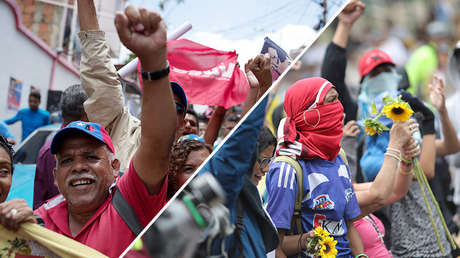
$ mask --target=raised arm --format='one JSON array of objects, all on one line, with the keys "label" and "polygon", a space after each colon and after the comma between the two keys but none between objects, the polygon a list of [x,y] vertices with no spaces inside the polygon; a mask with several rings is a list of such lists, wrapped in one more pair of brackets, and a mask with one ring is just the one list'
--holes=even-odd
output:
[{"label": "raised arm", "polygon": [[342,48],[347,48],[348,38],[353,25],[359,18],[362,14],[365,8],[365,4],[360,1],[353,0],[348,4],[338,16],[339,21],[332,41],[334,44]]},{"label": "raised arm", "polygon": [[98,123],[105,127],[110,134],[114,126],[113,122],[123,114],[124,106],[124,99],[121,86],[114,66],[111,62],[110,55],[110,50],[105,39],[105,33],[99,29],[94,0],[78,0],[78,14],[81,31],[79,35],[82,45],[82,55],[80,67],[80,73],[81,83],[89,98],[85,101],[84,105],[89,121]]},{"label": "raised arm", "polygon": [[265,98],[243,122],[226,142],[217,152],[205,165],[200,171],[200,173],[211,172],[217,179],[225,191],[227,199],[227,206],[233,206],[242,188],[244,176],[253,167],[250,167],[251,159],[256,147],[256,140],[262,127],[265,115],[265,109],[267,102],[267,98]]},{"label": "raised arm", "polygon": [[250,86],[250,90],[248,96],[245,101],[242,110],[242,118],[245,115],[272,84],[272,77],[270,65],[270,59],[269,55],[265,55],[259,54],[254,59],[250,59],[245,65],[245,72]]},{"label": "raised arm", "polygon": [[212,147],[214,143],[218,136],[219,131],[222,124],[225,116],[226,110],[224,107],[218,106],[214,111],[208,123],[204,137],[205,142],[211,145]]},{"label": "raised arm", "polygon": [[327,49],[323,61],[321,72],[321,77],[325,78],[335,85],[339,94],[339,98],[343,105],[346,115],[345,121],[356,120],[357,106],[356,102],[352,99],[345,82],[345,74],[347,61],[346,50],[349,34],[354,23],[363,13],[365,6],[361,1],[351,1],[338,16],[339,22],[331,43]]},{"label": "raised arm", "polygon": [[[412,142],[411,134],[417,130],[414,119],[403,123],[395,123],[390,132],[390,139],[387,151],[388,155],[385,155],[383,164],[374,181],[370,183],[356,184],[355,183],[354,188],[359,205],[361,209],[361,216],[364,216],[382,207],[388,203],[388,199],[392,196],[395,188],[395,179],[398,178],[400,187],[404,187],[410,185],[410,179],[399,178],[401,173],[408,173],[405,171],[398,172],[399,157],[408,147],[410,150],[418,148],[416,142]],[[398,193],[405,190],[398,189]],[[400,153],[393,151],[398,149]],[[405,189],[406,193],[409,189]]]},{"label": "raised arm", "polygon": [[[160,188],[168,169],[169,152],[175,137],[176,123],[176,116],[174,103],[169,80],[167,75],[158,79],[150,80],[144,80],[141,121],[142,129],[141,134],[140,145],[134,156],[133,161],[134,166],[140,178],[147,187],[150,193],[157,193]],[[117,13],[115,23],[120,39],[125,46],[138,56],[142,64],[142,70],[146,72],[156,72],[164,70],[167,65],[167,48],[166,31],[165,26],[159,14],[142,8],[138,9],[132,6],[128,6],[124,13]]]},{"label": "raised arm", "polygon": [[[389,197],[386,201],[385,205],[391,204],[399,200],[406,195],[413,180],[413,176],[411,172],[413,168],[413,164],[406,164],[401,161],[400,167],[395,180],[395,185],[393,191]],[[402,152],[402,157],[406,160],[411,160],[416,157],[420,156],[420,148],[418,143],[415,139],[411,139],[411,141],[404,146]]]},{"label": "raised arm", "polygon": [[430,91],[430,98],[431,102],[435,107],[439,113],[440,118],[442,127],[442,134],[443,138],[435,140],[436,148],[436,156],[443,156],[455,153],[460,151],[460,143],[457,137],[455,129],[449,117],[448,111],[446,107],[445,99],[444,84],[441,78],[437,76],[434,76],[433,81],[435,85],[431,84],[429,85]]}]

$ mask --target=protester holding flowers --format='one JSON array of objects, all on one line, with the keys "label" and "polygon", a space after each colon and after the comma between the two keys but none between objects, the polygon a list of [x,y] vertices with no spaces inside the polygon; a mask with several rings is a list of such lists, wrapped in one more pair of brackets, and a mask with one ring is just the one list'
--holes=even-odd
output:
[{"label": "protester holding flowers", "polygon": [[[271,165],[267,178],[267,189],[269,196],[267,210],[278,230],[281,243],[288,230],[297,235],[321,226],[334,237],[337,242],[336,248],[338,256],[349,257],[363,253],[363,246],[359,234],[351,222],[361,214],[356,197],[351,184],[350,173],[343,159],[339,154],[343,123],[343,108],[338,99],[338,94],[331,83],[322,78],[309,78],[297,82],[288,89],[285,97],[284,106],[287,117],[280,125],[283,134],[279,136],[277,154],[295,158],[302,168],[303,178],[302,197],[303,195],[302,208],[300,213],[302,225],[300,229],[296,226],[291,226],[291,221],[294,215],[294,205],[298,190],[298,180],[294,168],[287,162],[276,162]],[[299,244],[298,248],[291,250],[283,250],[282,245],[277,248],[277,256],[292,255],[301,252],[304,258],[305,245]]]},{"label": "protester holding flowers", "polygon": [[[450,252],[450,245],[455,249],[455,245],[452,240],[441,212],[428,184],[427,177],[434,175],[434,171],[426,176],[424,172],[426,167],[430,168],[434,166],[434,159],[433,155],[434,149],[433,121],[431,121],[429,110],[418,100],[404,92],[403,94],[404,98],[409,100],[413,106],[427,114],[421,121],[423,137],[420,161],[416,159],[409,160],[403,159],[402,166],[413,166],[415,178],[417,179],[417,183],[410,186],[408,194],[399,201],[390,206],[391,228],[391,242],[392,253],[402,257],[426,256],[436,254],[436,257],[447,257]],[[375,118],[366,120],[367,131],[378,131],[377,135],[369,136],[370,140],[374,139],[377,142],[384,142],[386,137],[385,130],[385,126],[381,123],[391,124],[392,122],[405,121],[414,113],[410,105],[402,100],[401,95],[395,98],[391,98],[389,94],[382,98],[384,106],[380,108],[380,114],[374,104],[367,108]],[[407,231],[417,235],[415,238],[423,234],[431,236],[428,238],[420,238],[420,241],[412,241],[408,242],[403,236]],[[394,96],[398,93],[395,92],[389,92]],[[431,227],[421,226],[423,225],[431,225]],[[378,144],[374,148],[379,149]],[[426,145],[431,147],[429,150]],[[373,142],[369,140],[368,144]]]},{"label": "protester holding flowers", "polygon": [[[385,91],[393,92],[392,98],[402,94],[402,100],[406,101],[414,112],[422,115],[417,115],[418,121],[422,136],[421,143],[420,166],[428,179],[434,177],[435,151],[434,122],[434,115],[420,100],[403,91],[397,93],[400,76],[395,72],[393,60],[383,51],[375,49],[364,54],[359,63],[359,70],[361,77],[361,87],[358,102],[358,119],[364,119],[372,113],[372,104],[382,97]],[[442,257],[449,254],[450,248],[444,233],[435,234],[433,227],[425,227],[431,224],[428,209],[436,212],[436,206],[430,201],[427,209],[420,187],[417,183],[410,186],[408,194],[399,201],[391,205],[389,215],[391,223],[391,247],[393,255],[405,257],[430,256]],[[344,87],[345,67],[347,61],[345,48],[347,44],[347,39],[353,23],[363,9],[356,6],[353,13],[351,9],[339,15],[339,25],[334,36],[333,41],[327,50],[322,69],[323,74],[334,77],[336,81],[341,82]],[[388,132],[381,130],[382,135],[367,136],[365,140],[364,154],[360,159],[360,169],[365,178],[370,181],[378,174],[382,166],[385,152],[388,145],[389,137]],[[441,217],[433,211],[434,224],[440,229],[442,228]],[[365,123],[370,134],[377,133],[378,127],[371,127]],[[415,241],[407,241],[406,235],[412,235]],[[385,124],[388,128],[392,124],[391,120],[386,119]],[[398,111],[406,111],[406,106],[399,106]],[[351,103],[346,110],[352,110],[354,103]],[[394,117],[409,113],[403,112],[399,114],[395,113]],[[444,254],[441,250],[440,245],[444,246]]]}]

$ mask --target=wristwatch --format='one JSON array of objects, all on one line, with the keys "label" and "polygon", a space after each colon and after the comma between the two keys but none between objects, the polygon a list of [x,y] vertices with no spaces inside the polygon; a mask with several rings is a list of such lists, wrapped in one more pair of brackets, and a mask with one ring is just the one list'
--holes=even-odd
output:
[{"label": "wristwatch", "polygon": [[141,75],[143,80],[158,80],[164,77],[168,76],[168,75],[170,71],[170,66],[168,60],[166,60],[166,66],[164,69],[157,71],[151,72],[147,72],[141,71]]}]

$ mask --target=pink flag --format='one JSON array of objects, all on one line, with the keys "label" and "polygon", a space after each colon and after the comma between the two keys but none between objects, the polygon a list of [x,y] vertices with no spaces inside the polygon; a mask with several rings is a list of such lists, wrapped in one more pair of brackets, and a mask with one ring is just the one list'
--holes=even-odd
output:
[{"label": "pink flag", "polygon": [[246,98],[248,93],[249,87],[247,80],[243,72],[237,65],[237,55],[235,51],[222,51],[213,49],[185,39],[182,39],[168,42],[168,58],[171,70],[170,75],[170,80],[178,82],[184,89],[190,104],[215,105],[227,108],[242,103]]}]

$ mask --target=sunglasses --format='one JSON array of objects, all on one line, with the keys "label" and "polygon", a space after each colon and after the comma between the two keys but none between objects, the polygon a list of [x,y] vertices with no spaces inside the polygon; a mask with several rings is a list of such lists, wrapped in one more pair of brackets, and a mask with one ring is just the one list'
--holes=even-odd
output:
[{"label": "sunglasses", "polygon": [[271,162],[274,158],[272,157],[268,158],[259,158],[257,159],[259,163],[259,168],[262,169],[266,168]]},{"label": "sunglasses", "polygon": [[175,102],[176,112],[179,114],[184,114],[185,110],[185,107],[181,104],[177,102]]}]

